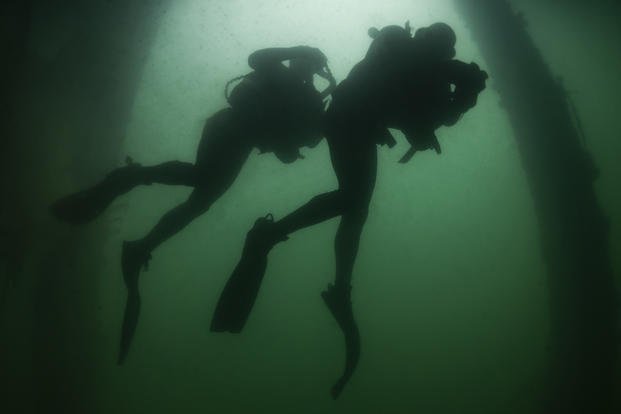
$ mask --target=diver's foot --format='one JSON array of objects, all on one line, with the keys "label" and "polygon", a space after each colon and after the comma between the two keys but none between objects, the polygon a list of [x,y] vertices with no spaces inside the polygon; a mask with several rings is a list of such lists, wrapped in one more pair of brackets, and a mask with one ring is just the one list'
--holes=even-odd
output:
[{"label": "diver's foot", "polygon": [[103,181],[91,188],[70,195],[62,198],[53,203],[50,207],[51,213],[58,219],[73,224],[83,224],[93,220],[101,214],[112,202],[115,198],[141,183],[139,171],[142,167],[128,158],[127,161],[128,165],[117,169],[108,174]]},{"label": "diver's foot", "polygon": [[351,300],[351,286],[344,286],[329,284],[327,289],[321,293],[321,295],[326,305],[341,328],[344,330],[353,323],[353,314]]},{"label": "diver's foot", "polygon": [[151,255],[149,250],[145,248],[143,244],[139,241],[123,241],[122,256],[121,262],[122,266],[123,278],[126,286],[130,292],[138,290],[138,277],[142,268],[148,271],[148,266]]},{"label": "diver's foot", "polygon": [[257,255],[264,256],[278,243],[287,240],[288,236],[280,231],[274,221],[272,214],[269,214],[264,217],[257,219],[252,229],[248,232],[242,257],[255,256]]}]

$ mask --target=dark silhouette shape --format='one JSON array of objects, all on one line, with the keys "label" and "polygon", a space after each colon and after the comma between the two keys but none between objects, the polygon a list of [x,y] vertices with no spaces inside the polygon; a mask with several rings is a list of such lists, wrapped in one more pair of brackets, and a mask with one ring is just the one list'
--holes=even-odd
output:
[{"label": "dark silhouette shape", "polygon": [[536,40],[511,2],[504,0],[460,0],[454,2],[457,10],[465,20],[486,61],[495,73],[495,87],[512,125],[522,164],[533,199],[533,207],[538,219],[541,250],[546,267],[550,325],[546,383],[539,385],[539,412],[568,414],[591,413],[606,414],[619,413],[619,349],[620,298],[617,291],[617,277],[614,270],[615,251],[612,247],[610,215],[603,207],[596,190],[597,168],[588,148],[584,146],[583,133],[566,90],[537,46]]},{"label": "dark silhouette shape", "polygon": [[270,214],[264,218],[259,218],[247,236],[241,260],[228,281],[220,297],[211,325],[211,331],[238,333],[243,329],[257,296],[260,285],[264,275],[267,263],[267,254],[270,246],[287,239],[287,237],[283,237],[277,240],[266,238],[266,234],[260,231],[274,221]]},{"label": "dark silhouette shape", "polygon": [[[335,89],[332,102],[326,113],[325,134],[329,146],[332,164],[338,180],[338,190],[316,196],[303,206],[277,222],[265,221],[251,230],[240,261],[221,300],[212,324],[219,331],[226,320],[235,320],[234,333],[240,330],[251,308],[246,306],[235,309],[231,304],[229,287],[234,286],[246,296],[254,296],[246,291],[258,288],[266,267],[268,253],[275,244],[297,230],[319,223],[336,216],[341,217],[335,240],[336,266],[335,282],[322,293],[322,298],[344,334],[346,349],[345,370],[331,390],[332,398],[337,398],[355,370],[360,354],[360,339],[351,304],[351,283],[352,271],[375,183],[377,164],[377,145],[393,146],[395,141],[387,128],[402,130],[412,147],[400,161],[405,163],[419,150],[434,149],[440,154],[440,147],[434,132],[438,127],[454,125],[463,114],[475,105],[478,95],[485,87],[486,73],[473,63],[467,64],[454,59],[455,34],[447,24],[438,23],[421,29],[412,38],[409,27],[389,26],[381,30],[369,29],[369,35],[374,39],[366,56]],[[238,285],[241,280],[250,280],[254,283],[243,287]]]},{"label": "dark silhouette shape", "polygon": [[337,289],[334,285],[330,284],[326,290],[320,294],[344,335],[345,342],[346,356],[345,365],[343,373],[332,387],[330,393],[334,399],[338,398],[347,383],[355,371],[360,355],[360,337],[358,328],[354,318],[350,292],[351,286],[344,287],[345,291]]},{"label": "dark silhouette shape", "polygon": [[[238,78],[241,82],[227,95],[231,107],[221,110],[208,119],[204,127],[195,163],[173,161],[145,168],[128,158],[126,166],[112,171],[103,181],[91,188],[60,199],[51,206],[52,213],[61,220],[77,224],[85,223],[100,215],[115,198],[137,186],[155,183],[189,186],[195,188],[188,200],[169,211],[143,239],[123,242],[122,261],[123,278],[128,291],[128,295],[123,324],[118,363],[122,363],[126,357],[137,325],[141,302],[138,287],[138,278],[141,268],[146,269],[153,250],[207,210],[232,185],[253,147],[263,152],[273,152],[282,162],[290,163],[302,157],[299,152],[300,147],[316,145],[322,139],[324,100],[337,85],[327,66],[327,59],[319,49],[303,46],[298,47],[264,49],[253,53],[248,60],[253,72]],[[312,81],[315,74],[329,80],[329,86],[322,92],[315,90]],[[283,64],[287,59],[290,63],[288,67]]]}]

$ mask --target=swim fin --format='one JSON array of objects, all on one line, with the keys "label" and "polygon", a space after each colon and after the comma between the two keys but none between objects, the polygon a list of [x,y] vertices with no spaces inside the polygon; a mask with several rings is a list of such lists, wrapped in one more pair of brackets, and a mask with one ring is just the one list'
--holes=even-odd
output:
[{"label": "swim fin", "polygon": [[346,356],[345,365],[343,373],[331,388],[330,392],[333,399],[337,399],[340,395],[355,371],[360,357],[360,337],[358,328],[354,318],[350,293],[350,288],[338,288],[333,285],[329,285],[327,290],[323,291],[321,295],[326,305],[339,326],[344,335]]},{"label": "swim fin", "polygon": [[211,324],[211,331],[216,332],[224,332],[239,333],[243,328],[247,320],[258,295],[259,289],[264,276],[267,264],[267,255],[254,255],[251,257],[242,257],[228,281],[219,299]]},{"label": "swim fin", "polygon": [[74,193],[55,201],[50,207],[51,213],[58,219],[71,224],[84,224],[93,220],[101,214],[115,198],[115,193],[108,191],[110,188],[101,183],[92,188]]},{"label": "swim fin", "polygon": [[137,326],[141,303],[139,294],[137,290],[130,290],[128,293],[124,315],[117,365],[122,365],[126,358]]},{"label": "swim fin", "polygon": [[[73,224],[84,224],[93,220],[105,211],[106,208],[113,202],[115,198],[127,192],[143,181],[140,172],[141,166],[133,161],[129,156],[126,160],[127,165],[116,169],[111,172],[99,183],[91,188],[68,195],[54,202],[50,207],[51,213],[58,219]],[[147,181],[143,184],[149,184]]]},{"label": "swim fin", "polygon": [[217,304],[212,320],[210,330],[214,332],[224,332],[239,333],[243,328],[255,303],[267,266],[267,256],[272,247],[277,243],[288,238],[284,236],[277,236],[274,227],[273,218],[271,214],[257,220],[247,235],[241,259],[226,284]]},{"label": "swim fin", "polygon": [[141,304],[138,286],[138,279],[140,271],[143,266],[148,270],[148,261],[152,258],[150,254],[144,252],[134,244],[136,242],[123,242],[122,267],[124,281],[128,290],[128,294],[125,308],[121,336],[118,360],[118,365],[122,365],[127,356],[133,338],[137,327]]}]

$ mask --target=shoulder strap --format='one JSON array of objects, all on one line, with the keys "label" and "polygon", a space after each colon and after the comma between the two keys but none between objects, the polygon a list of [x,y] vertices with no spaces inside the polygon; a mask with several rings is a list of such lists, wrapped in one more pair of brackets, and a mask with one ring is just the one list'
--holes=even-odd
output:
[{"label": "shoulder strap", "polygon": [[228,103],[231,104],[230,99],[230,94],[229,89],[230,85],[236,82],[245,78],[253,72],[249,72],[249,73],[235,77],[227,82],[224,89],[224,96]]}]

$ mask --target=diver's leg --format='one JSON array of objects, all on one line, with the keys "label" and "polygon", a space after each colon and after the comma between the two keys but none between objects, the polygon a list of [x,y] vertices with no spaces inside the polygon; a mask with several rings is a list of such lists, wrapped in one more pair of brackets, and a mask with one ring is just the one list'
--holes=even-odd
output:
[{"label": "diver's leg", "polygon": [[[314,225],[341,215],[347,210],[351,214],[342,226],[351,227],[361,221],[360,228],[364,223],[375,181],[376,167],[376,145],[370,141],[349,139],[345,137],[328,137],[332,165],[339,181],[339,190],[324,193],[314,197],[305,204],[280,220],[274,222],[270,231],[274,233],[276,238],[282,238],[300,229]],[[344,242],[339,245],[353,244]],[[352,255],[344,253],[344,257]],[[347,273],[339,272],[339,275]]]},{"label": "diver's leg", "polygon": [[[351,155],[352,148],[348,148],[347,142],[338,146],[333,140],[329,139],[332,161],[340,181],[346,192],[341,189],[316,196],[303,206],[281,220],[274,223],[271,217],[259,219],[248,233],[241,258],[228,281],[216,307],[211,327],[211,331],[220,331],[239,332],[243,327],[251,310],[266,268],[268,253],[275,244],[286,239],[287,235],[299,229],[313,225],[337,216],[343,212],[348,200],[350,205],[355,205],[353,194],[369,194],[361,197],[361,211],[365,211],[369,204],[365,200],[370,198],[375,178],[376,151],[374,143],[364,149],[353,149],[358,155]],[[364,185],[358,185],[361,190],[356,193],[351,190],[357,182],[355,177],[360,177]],[[356,215],[353,208],[351,217],[363,222],[366,215]],[[347,220],[341,225],[348,230],[356,220]],[[346,271],[340,270],[338,280],[345,280]],[[337,295],[335,301],[340,304],[342,295]],[[337,246],[349,245],[342,240]],[[346,250],[341,257],[348,257]],[[350,334],[348,341],[353,338]],[[346,265],[339,268],[345,269]],[[345,235],[350,233],[345,231]]]},{"label": "diver's leg", "polygon": [[231,185],[238,175],[252,148],[241,139],[230,118],[223,118],[220,113],[214,116],[216,122],[210,120],[205,128],[198,153],[196,165],[189,174],[195,186],[194,190],[186,201],[166,213],[151,231],[142,239],[124,243],[128,249],[136,252],[135,256],[140,256],[144,261],[157,246],[181,230],[197,217],[205,212]]},{"label": "diver's leg", "polygon": [[332,163],[338,179],[342,210],[341,218],[335,239],[336,273],[335,287],[349,288],[353,266],[358,250],[359,240],[368,214],[368,210],[375,184],[377,168],[377,148],[372,139],[363,136],[357,137],[344,136],[339,139],[329,140]]},{"label": "diver's leg", "polygon": [[126,358],[138,321],[141,301],[138,288],[138,279],[141,267],[147,267],[151,255],[151,251],[164,241],[182,229],[194,219],[207,210],[216,197],[211,191],[202,188],[194,190],[186,201],[166,213],[153,229],[143,239],[132,241],[124,241],[122,251],[122,269],[123,277],[128,293],[122,329],[118,363],[122,364]]},{"label": "diver's leg", "polygon": [[341,214],[342,210],[342,199],[340,190],[336,190],[315,196],[305,204],[280,220],[274,223],[274,228],[277,233],[284,235],[288,235],[300,229],[317,224],[335,217]]},{"label": "diver's leg", "polygon": [[375,184],[377,163],[376,146],[372,141],[357,140],[354,147],[347,145],[348,141],[343,140],[329,139],[330,151],[332,163],[339,182],[339,189],[316,196],[307,203],[282,219],[274,223],[272,231],[281,238],[299,229],[311,226],[340,215],[341,219],[335,241],[335,248],[337,264],[335,286],[344,288],[349,286],[355,258],[357,254],[360,236],[368,214],[368,208]]},{"label": "diver's leg", "polygon": [[138,185],[148,185],[155,183],[192,186],[196,185],[196,170],[194,165],[190,163],[177,161],[170,161],[158,165],[145,167],[132,162],[125,166],[116,169],[111,172],[100,182],[94,186],[62,198],[51,205],[50,210],[58,219],[75,224],[85,223],[97,217],[119,196],[126,193]]},{"label": "diver's leg", "polygon": [[335,282],[324,294],[324,299],[341,325],[343,315],[331,306],[349,299],[354,262],[358,252],[360,236],[368,214],[368,208],[375,185],[377,164],[377,152],[375,144],[370,140],[358,139],[354,148],[348,148],[347,141],[343,140],[330,143],[332,161],[339,183],[341,218],[335,239],[335,249],[336,269]]},{"label": "diver's leg", "polygon": [[197,188],[191,194],[187,200],[166,213],[147,235],[141,239],[124,243],[128,249],[142,252],[145,257],[158,246],[163,242],[181,230],[196,218],[205,212],[216,199],[217,195],[205,188]]},{"label": "diver's leg", "polygon": [[131,242],[142,250],[149,253],[164,241],[182,229],[195,218],[205,212],[234,182],[252,149],[243,135],[243,131],[238,128],[230,111],[224,110],[219,112],[207,121],[202,136],[197,153],[197,158],[195,167],[184,175],[184,171],[178,170],[178,176],[170,175],[169,178],[186,178],[192,180],[195,189],[186,202],[176,207],[164,215],[158,224],[143,239]]},{"label": "diver's leg", "polygon": [[[213,135],[221,135],[224,130],[229,136],[233,132],[231,111],[226,109],[216,113],[206,121],[198,151],[196,166],[190,163],[178,161],[172,161],[153,166],[141,166],[128,158],[128,165],[116,169],[111,172],[98,184],[88,189],[72,194],[57,201],[50,208],[52,213],[59,219],[75,224],[85,223],[100,215],[115,198],[129,191],[139,185],[149,185],[154,183],[189,186],[194,187],[200,184],[198,165],[203,165],[213,151],[223,143],[213,144],[219,140],[214,140]],[[243,143],[242,147],[246,148],[247,144]]]},{"label": "diver's leg", "polygon": [[346,351],[346,359],[343,373],[331,390],[332,397],[337,398],[355,371],[360,355],[360,340],[359,331],[353,315],[351,299],[351,280],[354,263],[358,250],[361,233],[368,214],[368,209],[375,184],[377,163],[376,147],[372,140],[357,139],[355,146],[348,146],[346,141],[329,142],[333,165],[338,178],[342,209],[341,219],[335,240],[336,268],[336,276],[334,285],[329,285],[328,289],[322,293],[322,297],[338,324],[344,335]]},{"label": "diver's leg", "polygon": [[332,163],[339,181],[339,189],[313,197],[310,201],[278,221],[267,219],[259,219],[247,237],[242,260],[247,256],[267,255],[273,246],[279,242],[286,239],[288,235],[300,229],[317,224],[342,214],[347,210],[347,215],[341,221],[337,235],[336,248],[339,259],[336,278],[338,287],[348,285],[357,249],[358,239],[365,221],[369,203],[374,186],[376,170],[376,148],[373,142],[347,140],[341,136],[328,139]]},{"label": "diver's leg", "polygon": [[137,322],[140,305],[140,300],[138,292],[138,278],[141,268],[146,265],[153,250],[163,242],[181,230],[197,217],[206,211],[230,186],[234,182],[250,152],[251,148],[242,141],[232,127],[230,122],[219,122],[204,130],[196,167],[197,186],[187,200],[164,215],[154,228],[142,239],[124,242],[123,246],[122,259],[123,278],[128,289],[128,300],[123,325],[119,363],[122,363],[127,353]]},{"label": "diver's leg", "polygon": [[307,203],[279,221],[273,222],[269,220],[258,221],[252,231],[254,233],[249,240],[254,246],[246,246],[244,251],[258,251],[265,255],[278,242],[286,239],[288,235],[302,228],[311,226],[340,215],[341,219],[335,241],[337,264],[335,286],[341,288],[349,287],[353,265],[358,249],[359,240],[368,212],[368,208],[375,184],[377,164],[377,151],[375,143],[371,140],[338,137],[328,139],[332,163],[339,182],[339,189],[316,196]]},{"label": "diver's leg", "polygon": [[152,166],[145,166],[136,172],[136,178],[139,184],[145,184],[149,185],[155,183],[169,185],[186,186],[193,187],[197,185],[197,170],[195,165],[191,163],[179,161],[171,161]]}]

